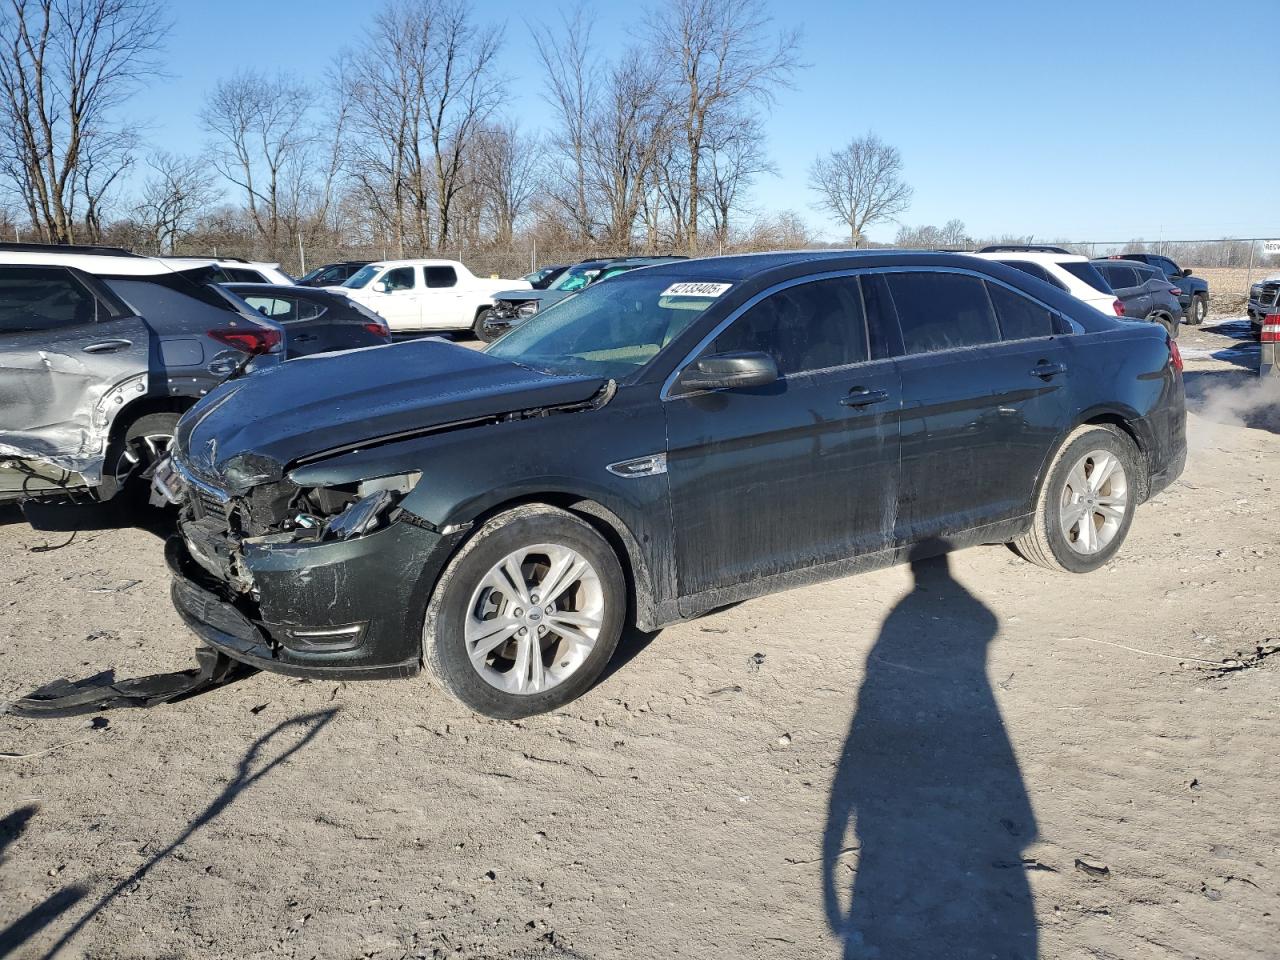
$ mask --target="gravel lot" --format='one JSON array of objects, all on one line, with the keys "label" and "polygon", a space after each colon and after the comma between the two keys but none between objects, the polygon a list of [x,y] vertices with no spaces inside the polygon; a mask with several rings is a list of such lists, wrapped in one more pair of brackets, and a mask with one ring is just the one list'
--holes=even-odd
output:
[{"label": "gravel lot", "polygon": [[[425,679],[365,684],[303,682],[262,674],[178,704],[76,720],[0,720],[0,956],[121,957],[832,957],[1275,958],[1280,940],[1280,736],[1277,729],[1280,546],[1274,537],[1280,394],[1261,394],[1249,369],[1258,352],[1239,322],[1212,324],[1181,336],[1193,398],[1190,463],[1181,481],[1139,511],[1127,544],[1111,567],[1087,577],[1053,576],[997,546],[764,598],[649,636],[628,637],[611,674],[567,711],[512,724],[470,716]],[[0,702],[61,676],[77,678],[114,668],[122,678],[188,666],[195,643],[171,609],[158,537],[99,510],[50,511],[35,531],[12,509],[0,515]]]}]

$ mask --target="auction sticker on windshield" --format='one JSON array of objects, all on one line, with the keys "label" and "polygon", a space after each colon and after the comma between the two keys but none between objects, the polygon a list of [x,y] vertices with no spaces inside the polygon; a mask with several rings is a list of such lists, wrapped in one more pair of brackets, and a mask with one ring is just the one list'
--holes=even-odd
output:
[{"label": "auction sticker on windshield", "polygon": [[694,282],[681,282],[670,285],[660,296],[665,297],[685,296],[689,297],[712,298],[718,297],[728,290],[733,285],[728,283]]}]

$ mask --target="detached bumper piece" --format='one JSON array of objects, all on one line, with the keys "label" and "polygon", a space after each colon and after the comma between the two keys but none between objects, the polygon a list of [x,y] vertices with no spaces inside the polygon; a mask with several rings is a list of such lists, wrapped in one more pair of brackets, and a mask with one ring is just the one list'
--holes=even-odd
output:
[{"label": "detached bumper piece", "polygon": [[50,718],[74,716],[127,707],[144,708],[180,700],[257,672],[213,649],[203,647],[196,650],[197,668],[117,681],[111,671],[79,681],[57,680],[7,705],[2,712],[29,718]]},{"label": "detached bumper piece", "polygon": [[331,679],[377,679],[407,677],[421,670],[421,621],[426,585],[433,583],[447,553],[447,538],[403,522],[348,541],[246,545],[240,561],[255,590],[255,600],[236,592],[195,560],[182,536],[171,537],[166,545],[166,559],[173,575],[171,598],[180,617],[205,643],[242,663],[285,675]]}]

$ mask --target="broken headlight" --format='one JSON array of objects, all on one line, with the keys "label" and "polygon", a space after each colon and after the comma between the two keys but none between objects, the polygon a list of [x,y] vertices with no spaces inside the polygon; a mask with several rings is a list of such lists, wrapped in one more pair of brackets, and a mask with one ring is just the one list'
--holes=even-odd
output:
[{"label": "broken headlight", "polygon": [[527,318],[531,317],[537,313],[539,309],[539,303],[536,301],[530,301],[521,304],[515,311],[517,316],[521,318]]},{"label": "broken headlight", "polygon": [[313,499],[323,505],[334,504],[335,494],[346,505],[324,522],[321,533],[321,539],[347,540],[367,534],[384,526],[393,509],[416,485],[422,472],[415,472],[366,480],[346,490],[330,488],[314,491]]}]

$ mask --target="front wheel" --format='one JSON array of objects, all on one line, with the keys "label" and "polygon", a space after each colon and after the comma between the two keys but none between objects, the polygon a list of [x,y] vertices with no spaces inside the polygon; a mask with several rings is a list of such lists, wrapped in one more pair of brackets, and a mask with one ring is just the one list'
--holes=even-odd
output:
[{"label": "front wheel", "polygon": [[1030,530],[1011,544],[1024,559],[1056,571],[1086,573],[1100,568],[1111,560],[1128,534],[1137,500],[1139,471],[1136,448],[1127,436],[1110,426],[1082,426],[1071,435],[1055,457],[1040,492]]},{"label": "front wheel", "polygon": [[472,710],[496,718],[513,719],[553,710],[577,698],[595,682],[614,653],[626,615],[627,593],[621,565],[609,544],[590,524],[575,515],[547,505],[533,504],[515,508],[488,520],[449,563],[430,600],[424,620],[424,655],[429,668],[451,694]]},{"label": "front wheel", "polygon": [[491,307],[477,311],[473,325],[472,330],[474,337],[482,342],[487,343],[491,342],[496,338],[493,333],[486,327],[492,311]]}]

